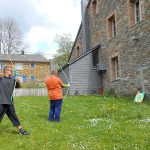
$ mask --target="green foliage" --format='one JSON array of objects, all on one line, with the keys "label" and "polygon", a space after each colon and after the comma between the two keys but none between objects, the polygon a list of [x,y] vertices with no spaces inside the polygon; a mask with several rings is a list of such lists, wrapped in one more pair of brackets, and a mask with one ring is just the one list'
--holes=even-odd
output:
[{"label": "green foliage", "polygon": [[56,35],[55,41],[57,42],[59,48],[58,49],[56,53],[56,56],[55,54],[53,60],[54,64],[63,66],[64,65],[67,63],[70,53],[70,52],[72,48],[73,43],[71,39],[71,34],[65,34],[61,35]]},{"label": "green foliage", "polygon": [[111,88],[107,90],[105,94],[106,96],[113,97],[117,97],[117,93],[116,95],[115,90],[114,88]]},{"label": "green foliage", "polygon": [[118,150],[148,150],[150,143],[149,136],[150,138],[150,120],[149,113],[150,115],[149,103],[138,104],[133,102],[133,99],[122,99],[111,97],[89,96],[69,96],[63,103],[61,118],[61,123],[50,122],[47,121],[48,114],[49,108],[49,102],[47,97],[15,97],[15,104],[17,113],[23,126],[27,131],[31,132],[31,136],[25,136],[19,135],[17,129],[13,127],[7,117],[3,119],[0,125],[0,134],[1,132],[0,140],[1,150],[51,150],[105,150],[112,150],[116,148]]}]

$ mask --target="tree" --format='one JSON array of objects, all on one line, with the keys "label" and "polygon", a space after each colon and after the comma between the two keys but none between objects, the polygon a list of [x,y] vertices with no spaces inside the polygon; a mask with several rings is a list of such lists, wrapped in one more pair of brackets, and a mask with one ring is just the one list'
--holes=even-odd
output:
[{"label": "tree", "polygon": [[3,20],[1,18],[0,21],[0,53],[16,53],[21,51],[24,50],[23,44],[21,31],[20,30],[16,22],[11,18],[7,18]]},{"label": "tree", "polygon": [[58,45],[59,48],[57,49],[56,54],[53,59],[54,64],[63,66],[64,65],[67,63],[70,53],[73,43],[71,39],[71,34],[65,34],[61,35],[56,35],[55,40]]}]

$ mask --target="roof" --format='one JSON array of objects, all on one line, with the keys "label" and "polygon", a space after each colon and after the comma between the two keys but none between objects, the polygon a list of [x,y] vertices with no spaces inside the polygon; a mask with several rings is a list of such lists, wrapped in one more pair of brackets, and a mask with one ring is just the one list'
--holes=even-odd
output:
[{"label": "roof", "polygon": [[10,61],[11,60],[13,62],[48,62],[50,61],[43,56],[38,54],[0,54],[0,61]]},{"label": "roof", "polygon": [[70,62],[67,63],[70,65],[77,61],[81,59],[87,55],[95,50],[101,46],[101,44],[99,44],[94,47],[89,51],[85,53],[79,57],[74,60]]},{"label": "roof", "polygon": [[[76,59],[72,61],[65,64],[62,68],[63,69],[64,69],[70,65],[81,59],[90,53],[91,53],[98,48],[102,47],[101,46],[101,44],[99,44],[94,47],[89,51],[85,53]],[[61,71],[61,69],[57,70],[60,71]]]},{"label": "roof", "polygon": [[76,42],[80,33],[82,26],[82,21],[81,23],[77,33],[76,37],[71,50],[68,60],[69,61],[71,57],[73,51],[76,44]]}]

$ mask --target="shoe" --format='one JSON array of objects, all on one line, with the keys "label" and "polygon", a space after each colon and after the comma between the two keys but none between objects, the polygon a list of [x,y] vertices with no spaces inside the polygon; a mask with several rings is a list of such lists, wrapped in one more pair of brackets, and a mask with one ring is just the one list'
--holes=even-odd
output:
[{"label": "shoe", "polygon": [[48,119],[48,122],[53,122],[55,120],[53,119]]},{"label": "shoe", "polygon": [[22,135],[30,135],[30,133],[22,129],[19,129],[19,133]]},{"label": "shoe", "polygon": [[59,123],[61,121],[59,120],[55,120],[56,123]]}]

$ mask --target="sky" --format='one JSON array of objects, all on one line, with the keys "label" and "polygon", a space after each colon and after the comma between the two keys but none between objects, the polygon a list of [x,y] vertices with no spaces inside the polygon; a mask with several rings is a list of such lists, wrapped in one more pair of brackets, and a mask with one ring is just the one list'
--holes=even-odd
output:
[{"label": "sky", "polygon": [[66,34],[72,34],[72,38],[73,42],[75,38],[79,28],[81,21],[81,0],[28,0],[0,0],[0,18],[5,18],[9,17],[13,18],[18,25],[21,31],[22,31],[24,43],[26,44],[28,48],[27,48],[26,52],[34,53],[38,52],[46,54],[48,58],[52,58],[58,48],[57,43],[54,41],[57,34],[61,35]]}]

